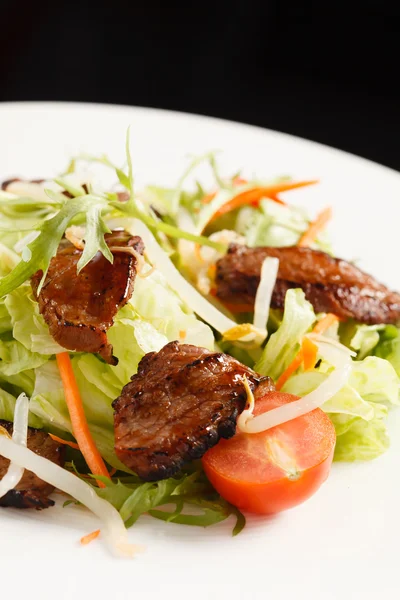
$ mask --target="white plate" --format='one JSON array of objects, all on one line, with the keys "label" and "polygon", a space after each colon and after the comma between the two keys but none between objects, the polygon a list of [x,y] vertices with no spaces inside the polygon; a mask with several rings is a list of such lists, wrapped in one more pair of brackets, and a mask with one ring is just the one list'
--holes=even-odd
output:
[{"label": "white plate", "polygon": [[[204,530],[160,523],[145,517],[130,531],[131,539],[147,549],[132,562],[114,560],[99,540],[84,548],[79,546],[79,538],[97,527],[97,521],[81,509],[54,508],[41,513],[0,509],[0,541],[1,589],[22,598],[24,593],[34,598],[77,599],[87,597],[103,600],[130,598],[223,598],[319,599],[399,598],[398,543],[400,532],[400,414],[390,414],[392,447],[384,456],[368,464],[335,465],[328,481],[313,498],[300,507],[269,519],[250,519],[246,531],[232,540],[228,523]],[[333,240],[338,254],[350,259],[361,257],[360,264],[389,285],[400,288],[397,245],[400,216],[400,174],[343,152],[275,132],[203,117],[139,108],[68,104],[24,103],[0,105],[0,180],[13,175],[32,177],[50,176],[64,168],[70,155],[83,151],[95,154],[106,152],[117,162],[123,162],[126,126],[132,125],[133,156],[138,188],[143,183],[174,184],[183,170],[187,154],[197,154],[213,149],[223,150],[220,161],[223,172],[231,173],[242,167],[245,173],[267,177],[286,173],[298,178],[321,178],[322,185],[290,193],[290,200],[310,207],[311,211],[330,203],[334,208]]]}]

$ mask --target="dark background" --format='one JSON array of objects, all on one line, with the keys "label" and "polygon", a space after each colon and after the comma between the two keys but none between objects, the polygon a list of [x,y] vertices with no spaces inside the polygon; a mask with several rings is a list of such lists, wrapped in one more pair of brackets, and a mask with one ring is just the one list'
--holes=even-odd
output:
[{"label": "dark background", "polygon": [[242,2],[186,3],[184,10],[171,2],[74,2],[43,2],[16,0],[0,0],[0,101],[21,100],[57,100],[88,101],[152,106],[205,114],[256,124],[326,143],[400,169],[400,95],[398,90],[400,42],[400,9],[385,0],[343,3],[309,2],[276,2],[248,0]]}]

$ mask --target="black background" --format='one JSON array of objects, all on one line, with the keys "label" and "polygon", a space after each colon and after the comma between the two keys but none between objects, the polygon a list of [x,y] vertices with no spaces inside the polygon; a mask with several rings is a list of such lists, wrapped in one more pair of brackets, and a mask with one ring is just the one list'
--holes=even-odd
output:
[{"label": "black background", "polygon": [[186,3],[183,10],[177,3],[157,1],[138,2],[41,2],[17,0],[0,0],[0,101],[21,100],[64,100],[106,102],[160,107],[205,114],[256,124],[291,133],[332,145],[400,169],[400,101],[399,84],[400,8],[385,1],[346,2],[341,5],[323,2],[276,2],[248,0],[242,2]]}]

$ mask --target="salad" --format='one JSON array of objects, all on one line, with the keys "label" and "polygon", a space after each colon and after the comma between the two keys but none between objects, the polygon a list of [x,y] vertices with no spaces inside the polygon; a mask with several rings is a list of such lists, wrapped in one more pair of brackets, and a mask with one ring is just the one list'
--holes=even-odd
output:
[{"label": "salad", "polygon": [[[328,207],[315,217],[283,200],[280,194],[318,183],[279,177],[272,181],[242,179],[241,174],[221,175],[213,153],[193,159],[174,189],[150,185],[142,190],[135,190],[128,132],[125,167],[115,166],[107,156],[74,156],[66,171],[51,181],[7,180],[0,190],[0,506],[41,510],[52,506],[54,490],[68,494],[65,504],[81,503],[99,517],[100,528],[82,538],[84,545],[102,534],[116,554],[134,554],[126,532],[144,513],[169,523],[206,527],[233,517],[233,535],[243,530],[247,513],[272,514],[295,506],[312,495],[327,478],[333,461],[373,460],[387,450],[390,442],[386,425],[389,409],[399,403],[400,349],[400,296],[349,262],[336,258],[324,229],[332,213]],[[195,178],[198,165],[209,164],[214,182],[206,187]],[[94,174],[100,166],[114,175],[115,183],[105,189]]]}]

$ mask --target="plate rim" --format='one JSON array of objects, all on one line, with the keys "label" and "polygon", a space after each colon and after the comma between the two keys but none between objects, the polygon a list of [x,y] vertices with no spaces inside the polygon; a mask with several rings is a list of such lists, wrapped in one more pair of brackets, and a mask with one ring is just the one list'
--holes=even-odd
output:
[{"label": "plate rim", "polygon": [[361,166],[379,171],[381,175],[394,176],[400,181],[400,171],[354,153],[310,139],[270,128],[234,120],[191,112],[152,107],[141,105],[135,105],[108,103],[65,101],[28,101],[10,101],[0,102],[0,115],[7,110],[17,112],[29,109],[36,110],[45,108],[63,110],[84,110],[89,109],[101,111],[120,112],[129,110],[162,116],[171,115],[178,118],[186,118],[194,120],[207,122],[211,124],[231,126],[245,130],[272,135],[285,139],[290,142],[308,146],[325,153],[329,152],[343,159],[355,161]]}]

